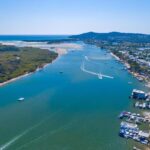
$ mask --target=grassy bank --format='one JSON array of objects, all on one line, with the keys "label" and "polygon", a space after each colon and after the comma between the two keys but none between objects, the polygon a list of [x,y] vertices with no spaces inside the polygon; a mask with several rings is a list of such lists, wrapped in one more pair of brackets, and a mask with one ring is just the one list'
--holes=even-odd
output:
[{"label": "grassy bank", "polygon": [[0,45],[0,83],[10,80],[19,76],[23,75],[27,73],[34,72],[38,67],[41,68],[45,65],[45,64],[50,63],[55,59],[57,58],[58,54],[54,52],[48,50],[44,50],[37,48],[33,48],[29,47],[21,48],[13,46],[8,46]]}]

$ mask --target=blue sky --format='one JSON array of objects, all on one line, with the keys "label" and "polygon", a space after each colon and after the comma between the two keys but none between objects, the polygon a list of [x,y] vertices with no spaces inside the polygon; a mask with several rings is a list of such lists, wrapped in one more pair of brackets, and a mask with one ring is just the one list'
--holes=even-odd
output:
[{"label": "blue sky", "polygon": [[76,34],[90,31],[101,32],[119,31],[122,32],[130,32],[145,33],[150,34],[150,0],[0,0],[0,34]]}]

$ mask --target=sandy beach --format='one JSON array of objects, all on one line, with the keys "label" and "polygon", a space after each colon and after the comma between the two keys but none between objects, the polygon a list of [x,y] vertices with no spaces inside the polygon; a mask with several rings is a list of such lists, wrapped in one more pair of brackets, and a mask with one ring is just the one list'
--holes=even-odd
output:
[{"label": "sandy beach", "polygon": [[120,58],[111,52],[110,54],[117,60],[120,61]]},{"label": "sandy beach", "polygon": [[19,76],[15,78],[9,80],[2,83],[0,83],[0,86],[3,86],[10,83],[20,79],[24,77],[26,77],[31,74],[33,73],[26,73],[26,74]]},{"label": "sandy beach", "polygon": [[74,50],[74,51],[78,50],[82,50],[82,45],[77,43],[63,43],[53,44],[49,44],[46,42],[32,42],[16,41],[0,41],[0,44],[5,45],[9,45],[19,47],[31,47],[43,49],[47,49],[51,51],[55,51],[55,52],[59,54],[57,55],[62,55],[67,54],[70,50]]}]

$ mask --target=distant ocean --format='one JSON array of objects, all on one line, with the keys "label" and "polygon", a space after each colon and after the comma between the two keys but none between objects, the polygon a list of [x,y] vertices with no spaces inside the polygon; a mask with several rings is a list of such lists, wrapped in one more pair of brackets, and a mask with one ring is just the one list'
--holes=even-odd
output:
[{"label": "distant ocean", "polygon": [[31,40],[35,41],[40,40],[40,41],[51,40],[62,39],[66,39],[70,36],[66,35],[0,35],[0,41],[14,41],[18,40],[16,41]]}]

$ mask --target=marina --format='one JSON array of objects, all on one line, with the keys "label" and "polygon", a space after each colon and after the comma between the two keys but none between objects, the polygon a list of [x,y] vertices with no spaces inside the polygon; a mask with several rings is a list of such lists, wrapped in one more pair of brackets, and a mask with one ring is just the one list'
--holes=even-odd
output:
[{"label": "marina", "polygon": [[135,108],[143,109],[147,109],[150,110],[150,102],[149,101],[147,102],[141,102],[137,101],[134,105]]},{"label": "marina", "polygon": [[[146,131],[140,128],[140,125],[145,124],[147,124],[148,127],[150,124],[150,115],[147,111],[147,114],[146,112],[142,115],[138,113],[132,113],[127,111],[122,111],[118,117],[120,120],[124,120],[120,123],[120,127],[119,136],[127,139],[131,139],[135,141],[144,145],[150,146],[150,133],[149,126]],[[149,104],[150,99],[148,98],[150,98],[149,94],[143,91],[135,89],[133,89],[131,96],[132,99],[136,100],[136,103],[134,104],[135,108],[145,109],[149,109],[150,103]],[[133,149],[137,150],[138,148],[137,149],[134,145]]]},{"label": "marina", "polygon": [[124,119],[128,122],[133,122],[137,124],[146,123],[150,123],[150,119],[140,114],[133,113],[125,111],[121,112],[121,114],[119,115],[119,119]]},{"label": "marina", "polygon": [[135,124],[133,124],[125,122],[121,122],[120,127],[120,129],[119,136],[127,139],[132,139],[136,141],[142,143],[140,144],[149,145],[150,141],[149,140],[150,136],[150,132],[147,132],[139,130],[138,126]]},{"label": "marina", "polygon": [[149,93],[145,93],[144,91],[133,89],[131,96],[132,99],[135,100],[134,105],[135,108],[144,109],[145,109],[149,110],[150,108],[150,97]]}]

